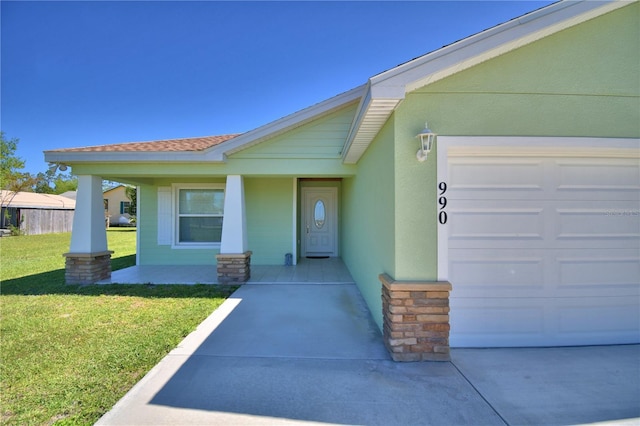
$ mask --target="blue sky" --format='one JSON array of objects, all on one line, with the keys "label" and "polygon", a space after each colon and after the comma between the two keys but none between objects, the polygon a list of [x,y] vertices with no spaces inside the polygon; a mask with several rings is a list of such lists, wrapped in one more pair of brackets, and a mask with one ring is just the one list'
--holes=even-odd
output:
[{"label": "blue sky", "polygon": [[156,1],[132,2],[86,1],[57,2],[1,1],[1,97],[0,123],[6,137],[20,139],[18,155],[26,161],[26,171],[35,173],[47,170],[42,151],[49,149],[245,132],[365,83],[369,77],[470,35],[549,4],[550,1],[488,1],[305,2],[226,2],[210,1],[188,2]]}]

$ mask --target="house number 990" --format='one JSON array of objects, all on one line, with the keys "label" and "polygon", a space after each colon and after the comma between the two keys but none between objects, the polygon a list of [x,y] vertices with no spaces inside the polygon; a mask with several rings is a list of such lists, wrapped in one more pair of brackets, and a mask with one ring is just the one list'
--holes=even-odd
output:
[{"label": "house number 990", "polygon": [[447,188],[447,184],[444,182],[440,182],[438,185],[439,192],[440,190],[438,201],[440,211],[438,215],[438,220],[440,224],[446,224],[448,218],[446,213],[445,208],[447,204],[447,199],[445,195]]}]

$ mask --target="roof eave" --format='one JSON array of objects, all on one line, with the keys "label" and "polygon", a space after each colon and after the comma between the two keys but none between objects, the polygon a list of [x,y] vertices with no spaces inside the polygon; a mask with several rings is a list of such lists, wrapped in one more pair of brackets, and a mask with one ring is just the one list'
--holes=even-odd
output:
[{"label": "roof eave", "polygon": [[225,163],[229,155],[255,145],[265,140],[303,125],[359,101],[364,94],[366,85],[362,85],[312,106],[235,137],[205,150],[184,152],[176,151],[129,151],[125,152],[93,151],[44,151],[45,162],[72,165],[82,163],[107,163],[111,162],[126,163],[187,163],[194,162]]},{"label": "roof eave", "polygon": [[483,31],[375,76],[371,79],[374,86],[388,87],[398,91],[402,86],[407,93],[495,57],[516,49],[573,26],[632,3],[628,1],[613,0],[593,1],[588,0],[576,1],[571,0],[556,3]]},{"label": "roof eave", "polygon": [[359,159],[364,153],[373,139],[379,132],[386,121],[403,97],[392,97],[393,93],[387,93],[387,97],[383,97],[381,93],[376,93],[369,82],[365,94],[362,98],[351,126],[342,151],[342,160],[344,164],[356,164]]},{"label": "roof eave", "polygon": [[474,35],[372,77],[369,81],[368,90],[358,109],[343,151],[343,162],[349,164],[357,163],[377,134],[407,93],[462,71],[483,62],[563,30],[634,2],[617,0],[591,1],[590,0],[558,2]]},{"label": "roof eave", "polygon": [[218,162],[224,162],[224,157],[221,155],[210,155],[205,159],[204,157],[205,151],[176,152],[177,151],[149,152],[109,152],[79,151],[44,151],[44,158],[46,162],[70,165],[81,163],[106,163],[110,162],[131,163],[145,163],[149,162],[160,163],[187,162],[197,162],[201,161]]}]

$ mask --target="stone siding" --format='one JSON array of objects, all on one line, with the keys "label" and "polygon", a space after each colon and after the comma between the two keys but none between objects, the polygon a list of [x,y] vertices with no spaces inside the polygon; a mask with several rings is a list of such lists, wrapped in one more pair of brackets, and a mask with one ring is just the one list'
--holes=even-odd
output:
[{"label": "stone siding", "polygon": [[111,257],[112,251],[106,251],[97,253],[66,253],[62,256],[66,257],[65,264],[65,280],[67,284],[91,284],[111,277]]},{"label": "stone siding", "polygon": [[252,253],[250,250],[241,254],[220,254],[216,255],[217,265],[217,278],[219,283],[242,283],[248,281],[250,277],[250,261]]},{"label": "stone siding", "polygon": [[382,283],[383,324],[383,334],[384,342],[394,361],[450,361],[449,338],[449,296],[451,288],[451,284],[447,282],[427,282],[417,281],[407,282],[395,281],[386,274],[382,274],[378,277]]}]

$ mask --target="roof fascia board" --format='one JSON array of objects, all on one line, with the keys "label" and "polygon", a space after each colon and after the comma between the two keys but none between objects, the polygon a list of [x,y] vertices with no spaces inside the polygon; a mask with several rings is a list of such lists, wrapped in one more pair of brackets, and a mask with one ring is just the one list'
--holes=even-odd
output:
[{"label": "roof fascia board", "polygon": [[373,80],[370,88],[371,98],[378,99],[393,99],[400,100],[404,99],[406,92],[405,88],[405,84],[395,84],[391,81],[390,84],[375,84]]},{"label": "roof fascia board", "polygon": [[69,165],[76,163],[94,163],[117,162],[194,162],[203,160],[203,151],[185,152],[177,152],[173,151],[161,152],[111,152],[53,151],[44,151],[45,162],[54,163],[63,163]]},{"label": "roof fascia board", "polygon": [[600,15],[628,5],[634,2],[616,0],[594,1],[583,0],[559,2],[486,30],[370,78],[373,86],[387,87],[394,92],[403,87],[406,93],[482,62],[540,39],[559,31],[588,20]]},{"label": "roof fascia board", "polygon": [[356,110],[356,115],[355,115],[350,128],[343,148],[341,154],[344,162],[345,157],[349,151],[358,129],[359,128],[371,102],[371,86],[370,82],[365,84],[364,93],[361,97],[360,102]]}]

